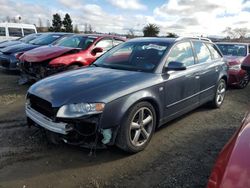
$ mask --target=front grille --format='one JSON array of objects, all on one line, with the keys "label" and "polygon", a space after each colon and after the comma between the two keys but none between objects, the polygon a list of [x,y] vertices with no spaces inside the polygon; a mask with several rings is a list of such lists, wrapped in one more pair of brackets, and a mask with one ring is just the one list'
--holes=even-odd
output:
[{"label": "front grille", "polygon": [[30,101],[30,105],[33,109],[51,119],[54,119],[55,115],[56,117],[57,109],[53,108],[51,103],[34,95],[30,94],[29,93],[28,97]]}]

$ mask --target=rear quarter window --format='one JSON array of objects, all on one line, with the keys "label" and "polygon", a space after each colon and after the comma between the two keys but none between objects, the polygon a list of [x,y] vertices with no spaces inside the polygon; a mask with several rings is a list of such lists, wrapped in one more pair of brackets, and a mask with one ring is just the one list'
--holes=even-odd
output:
[{"label": "rear quarter window", "polygon": [[0,36],[6,36],[6,31],[5,27],[0,27]]},{"label": "rear quarter window", "polygon": [[34,31],[36,30],[32,29],[23,28],[24,36],[34,33],[36,32]]},{"label": "rear quarter window", "polygon": [[8,27],[10,28],[8,28],[9,34],[9,36],[16,37],[22,37],[22,32],[21,28]]},{"label": "rear quarter window", "polygon": [[198,63],[204,63],[208,62],[212,60],[211,54],[208,48],[203,42],[197,41],[193,41],[194,48],[197,55],[198,61]]},{"label": "rear quarter window", "polygon": [[211,53],[213,59],[217,59],[222,58],[222,57],[219,52],[217,47],[213,44],[208,43],[205,45],[207,45]]}]

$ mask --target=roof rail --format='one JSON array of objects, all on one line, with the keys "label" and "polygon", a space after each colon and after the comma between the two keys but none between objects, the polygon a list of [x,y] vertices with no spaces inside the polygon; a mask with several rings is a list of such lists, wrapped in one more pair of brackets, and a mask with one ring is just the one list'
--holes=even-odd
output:
[{"label": "roof rail", "polygon": [[194,39],[201,40],[205,41],[212,42],[209,38],[201,37],[179,37],[175,40],[178,41],[185,39]]}]

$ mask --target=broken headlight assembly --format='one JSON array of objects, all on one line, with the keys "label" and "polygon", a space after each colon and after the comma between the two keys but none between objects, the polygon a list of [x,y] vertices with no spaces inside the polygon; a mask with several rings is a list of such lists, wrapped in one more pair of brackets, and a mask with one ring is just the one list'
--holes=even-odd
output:
[{"label": "broken headlight assembly", "polygon": [[57,113],[57,117],[60,118],[78,118],[85,115],[89,115],[102,113],[104,109],[105,105],[104,103],[79,103],[77,104],[73,104],[65,105],[61,107],[60,108]]}]

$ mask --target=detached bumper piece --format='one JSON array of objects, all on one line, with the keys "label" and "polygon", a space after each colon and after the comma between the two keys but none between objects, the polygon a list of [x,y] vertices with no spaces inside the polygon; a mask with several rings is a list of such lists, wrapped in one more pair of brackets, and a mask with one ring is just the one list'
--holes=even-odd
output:
[{"label": "detached bumper piece", "polygon": [[67,135],[70,130],[72,130],[72,128],[67,128],[67,124],[66,123],[58,122],[59,123],[54,122],[50,119],[38,112],[34,110],[29,106],[27,104],[26,109],[26,113],[27,117],[31,119],[34,122],[40,126],[50,131],[61,134],[66,135]]}]

